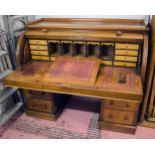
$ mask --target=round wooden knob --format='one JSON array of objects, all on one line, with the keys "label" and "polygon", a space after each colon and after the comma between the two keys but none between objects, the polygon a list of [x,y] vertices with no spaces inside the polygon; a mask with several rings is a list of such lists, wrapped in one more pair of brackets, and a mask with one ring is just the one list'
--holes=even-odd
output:
[{"label": "round wooden knob", "polygon": [[46,29],[41,30],[44,32],[48,32],[48,30]]},{"label": "round wooden knob", "polygon": [[127,115],[126,117],[125,115],[124,120],[126,120],[127,122],[128,119]]},{"label": "round wooden knob", "polygon": [[116,31],[116,35],[119,36],[123,35],[122,34],[122,31]]},{"label": "round wooden knob", "polygon": [[113,105],[113,101],[112,102],[111,100],[110,105]]},{"label": "round wooden knob", "polygon": [[108,115],[109,118],[113,118],[113,115],[111,114]]},{"label": "round wooden knob", "polygon": [[127,102],[126,107],[130,107],[130,103],[129,105]]}]

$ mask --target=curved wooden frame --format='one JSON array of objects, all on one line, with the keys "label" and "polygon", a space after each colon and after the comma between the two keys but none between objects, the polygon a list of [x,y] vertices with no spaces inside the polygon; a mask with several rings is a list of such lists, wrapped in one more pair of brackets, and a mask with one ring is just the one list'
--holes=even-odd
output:
[{"label": "curved wooden frame", "polygon": [[24,57],[24,53],[25,39],[25,33],[27,32],[22,33],[22,34],[18,40],[16,51],[16,67],[20,67],[23,63]]},{"label": "curved wooden frame", "polygon": [[155,66],[155,16],[153,16],[152,19],[152,54],[151,61],[149,69],[148,77],[146,85],[147,85],[146,88],[145,96],[144,97],[143,106],[141,112],[140,118],[140,122],[143,123],[144,119],[147,106],[149,98],[149,96],[151,88],[153,73]]},{"label": "curved wooden frame", "polygon": [[147,66],[148,52],[148,35],[146,34],[144,34],[144,41],[143,48],[142,59],[141,72],[141,76],[142,82],[144,85],[146,70]]}]

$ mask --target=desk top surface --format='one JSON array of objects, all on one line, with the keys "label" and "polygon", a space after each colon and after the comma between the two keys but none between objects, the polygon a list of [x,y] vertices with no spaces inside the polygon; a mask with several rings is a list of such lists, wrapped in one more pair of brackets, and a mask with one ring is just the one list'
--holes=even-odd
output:
[{"label": "desk top surface", "polygon": [[41,19],[40,19],[28,24],[27,27],[27,28],[32,29],[44,28],[55,29],[84,29],[89,30],[87,29],[96,30],[119,30],[138,31],[147,31],[148,29],[149,28],[145,25],[144,20],[140,20],[122,19],[110,19],[92,18],[43,18]]},{"label": "desk top surface", "polygon": [[142,96],[142,89],[141,80],[140,76],[136,74],[133,70],[129,68],[113,67],[99,67],[99,62],[92,60],[83,61],[85,60],[75,60],[75,61],[67,59],[61,59],[55,63],[47,62],[33,62],[29,63],[13,72],[4,79],[5,84],[9,86],[19,87],[20,88],[38,90],[42,90],[50,92],[55,92],[73,94],[88,96],[114,98],[120,98],[137,100],[141,100]]}]

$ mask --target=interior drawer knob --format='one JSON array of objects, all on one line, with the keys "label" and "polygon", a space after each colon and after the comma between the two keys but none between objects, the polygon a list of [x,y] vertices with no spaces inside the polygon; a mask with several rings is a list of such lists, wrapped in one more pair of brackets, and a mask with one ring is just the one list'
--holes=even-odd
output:
[{"label": "interior drawer knob", "polygon": [[122,31],[116,31],[116,36],[121,36],[122,35]]},{"label": "interior drawer knob", "polygon": [[126,107],[129,108],[130,106],[130,104],[126,104]]},{"label": "interior drawer knob", "polygon": [[43,32],[48,32],[48,30],[46,29],[42,29]]},{"label": "interior drawer knob", "polygon": [[113,101],[112,102],[111,100],[110,105],[113,105]]},{"label": "interior drawer knob", "polygon": [[112,116],[114,115],[110,114],[107,116],[112,119],[114,117]]},{"label": "interior drawer knob", "polygon": [[127,121],[128,119],[127,115],[126,117],[125,115],[124,120]]}]

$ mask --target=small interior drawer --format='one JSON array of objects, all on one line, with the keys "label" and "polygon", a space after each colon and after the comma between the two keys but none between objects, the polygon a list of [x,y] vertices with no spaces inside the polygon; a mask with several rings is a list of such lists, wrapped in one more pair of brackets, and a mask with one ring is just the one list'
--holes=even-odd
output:
[{"label": "small interior drawer", "polygon": [[41,56],[32,55],[32,60],[47,60],[48,62],[49,58],[50,57]]},{"label": "small interior drawer", "polygon": [[32,45],[34,44],[35,45],[47,45],[47,41],[45,40],[29,40],[29,44],[33,44]]},{"label": "small interior drawer", "polygon": [[44,55],[48,56],[48,52],[46,51],[33,51],[32,49],[31,54],[34,55]]},{"label": "small interior drawer", "polygon": [[102,103],[102,108],[109,108],[121,110],[132,111],[137,111],[139,108],[139,103],[138,102],[134,102],[122,101],[106,100],[103,100]]},{"label": "small interior drawer", "polygon": [[117,110],[109,109],[104,109],[102,112],[100,117],[102,121],[110,122],[112,123],[116,123],[128,125],[135,125],[137,121],[136,114],[135,112],[130,112]]},{"label": "small interior drawer", "polygon": [[115,50],[115,54],[117,55],[121,55],[134,56],[138,56],[138,51],[130,50]]},{"label": "small interior drawer", "polygon": [[30,49],[33,50],[46,50],[47,52],[48,48],[47,46],[34,45],[30,45]]},{"label": "small interior drawer", "polygon": [[116,54],[115,59],[115,60],[126,61],[137,62],[137,57],[123,56],[117,56]]},{"label": "small interior drawer", "polygon": [[104,65],[112,65],[112,61],[101,60],[101,64]]},{"label": "small interior drawer", "polygon": [[115,48],[118,49],[126,49],[135,50],[139,50],[139,45],[137,44],[126,44],[120,43],[116,43]]},{"label": "small interior drawer", "polygon": [[48,101],[41,100],[35,99],[34,99],[30,98],[32,99],[28,99],[27,106],[28,109],[30,109],[38,111],[49,112],[53,112],[54,108],[53,110],[54,107],[52,102]]},{"label": "small interior drawer", "polygon": [[136,63],[124,62],[117,62],[119,61],[116,62],[115,60],[114,65],[114,66],[118,66],[131,67],[136,67]]}]

